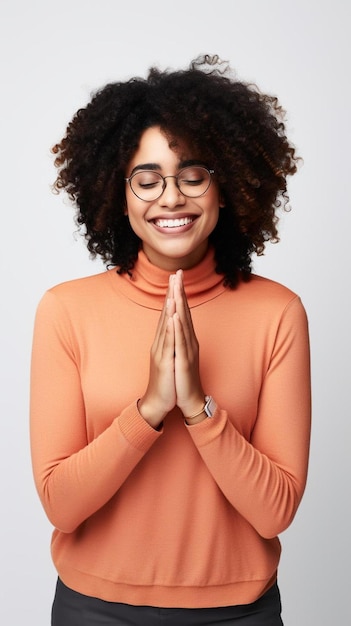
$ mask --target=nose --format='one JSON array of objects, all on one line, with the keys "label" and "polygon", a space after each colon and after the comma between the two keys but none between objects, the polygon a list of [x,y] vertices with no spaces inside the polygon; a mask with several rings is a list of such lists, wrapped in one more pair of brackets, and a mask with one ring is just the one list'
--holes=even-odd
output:
[{"label": "nose", "polygon": [[185,204],[185,196],[182,194],[177,185],[177,178],[174,176],[164,176],[165,183],[165,187],[162,194],[158,200],[160,206],[166,206],[169,208],[173,208],[177,206]]}]

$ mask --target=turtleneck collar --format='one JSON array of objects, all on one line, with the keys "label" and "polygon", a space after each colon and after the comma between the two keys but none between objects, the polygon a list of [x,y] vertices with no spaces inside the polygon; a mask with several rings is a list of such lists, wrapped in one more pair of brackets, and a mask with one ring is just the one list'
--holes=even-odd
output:
[{"label": "turtleneck collar", "polygon": [[[124,294],[127,298],[144,307],[161,310],[163,306],[168,286],[169,277],[172,272],[162,269],[152,264],[141,249],[136,263],[132,271],[132,277],[126,274],[118,275],[115,268],[107,272],[114,288]],[[210,247],[202,261],[194,267],[188,270],[184,270],[184,285],[190,307],[198,306],[216,297],[226,289],[223,284],[223,276],[215,272],[214,250]]]}]

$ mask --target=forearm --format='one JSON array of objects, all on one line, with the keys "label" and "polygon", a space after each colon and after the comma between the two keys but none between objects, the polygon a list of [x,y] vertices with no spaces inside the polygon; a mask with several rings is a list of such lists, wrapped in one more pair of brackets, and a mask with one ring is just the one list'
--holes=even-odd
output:
[{"label": "forearm", "polygon": [[301,434],[301,445],[296,445],[297,455],[293,464],[289,468],[269,457],[251,444],[231,424],[225,411],[218,409],[214,418],[208,418],[198,425],[189,427],[189,432],[203,460],[222,492],[231,504],[257,531],[262,537],[269,538],[276,536],[289,526],[296,512],[304,490],[307,470],[308,446],[308,433]]},{"label": "forearm", "polygon": [[[244,421],[236,422],[235,403],[230,407],[220,407],[212,418],[205,419],[201,423],[188,427],[188,431],[211,474],[226,497],[242,516],[250,522],[261,535],[268,538],[277,535],[289,526],[295,514],[305,488],[308,462],[311,414],[310,365],[307,319],[299,301],[295,299],[286,308],[279,324],[269,364],[256,391],[254,385],[247,390],[247,394],[256,394],[251,399],[257,411],[251,430],[244,433]],[[229,373],[229,386],[235,396],[235,386],[246,384],[239,377],[236,384]]]},{"label": "forearm", "polygon": [[[32,423],[32,450],[34,474],[39,495],[47,515],[53,525],[65,532],[72,532],[77,526],[107,503],[115,494],[138,463],[161,434],[146,423],[137,411],[135,402],[117,417],[107,429],[91,442],[84,445],[76,438],[75,447],[83,446],[72,452],[73,438],[70,443],[71,453],[63,453],[64,446],[61,437],[43,439],[40,435],[41,425],[33,418]],[[72,426],[71,436],[74,430]]]}]

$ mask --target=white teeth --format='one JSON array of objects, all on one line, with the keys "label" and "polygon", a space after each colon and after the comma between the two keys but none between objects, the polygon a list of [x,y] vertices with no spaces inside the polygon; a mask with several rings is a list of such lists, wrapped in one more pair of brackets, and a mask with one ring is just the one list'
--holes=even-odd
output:
[{"label": "white teeth", "polygon": [[183,217],[185,218],[169,219],[156,219],[154,223],[155,223],[156,226],[163,228],[173,228],[177,227],[184,226],[191,223],[194,219],[190,217]]}]

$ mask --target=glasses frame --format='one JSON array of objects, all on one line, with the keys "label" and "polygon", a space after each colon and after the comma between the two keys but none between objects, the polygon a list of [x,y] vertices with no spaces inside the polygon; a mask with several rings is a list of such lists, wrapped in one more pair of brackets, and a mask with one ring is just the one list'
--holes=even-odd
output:
[{"label": "glasses frame", "polygon": [[[198,165],[184,167],[180,170],[177,175],[169,175],[164,177],[160,173],[153,170],[139,170],[135,172],[129,177],[124,178],[125,182],[128,183],[131,190],[134,195],[139,199],[146,202],[153,202],[159,199],[162,195],[167,185],[166,179],[170,178],[174,178],[177,188],[181,194],[185,197],[194,198],[198,198],[204,195],[208,190],[211,185],[212,181],[212,177],[215,172],[214,170],[205,166]],[[197,195],[193,195],[189,196],[180,189],[178,181],[178,177],[186,170],[195,167],[207,171],[210,176],[207,188],[204,191]],[[145,198],[141,198],[134,190],[132,186],[132,181],[135,176],[142,172],[151,172],[158,175],[162,180],[163,182],[161,191],[158,196],[157,196],[151,200],[146,200]]]}]

